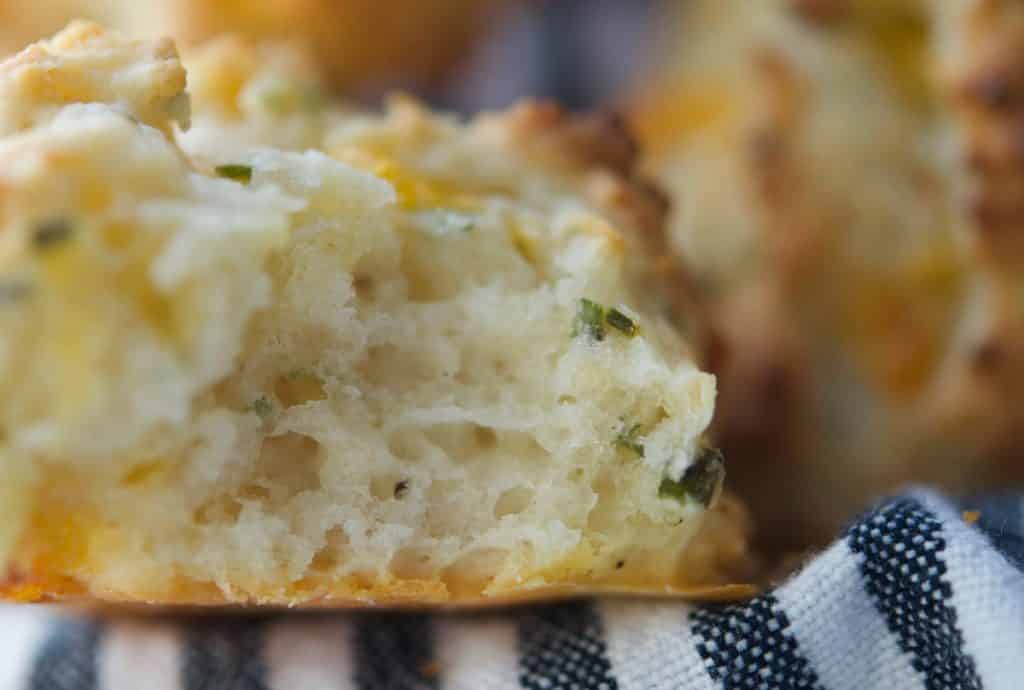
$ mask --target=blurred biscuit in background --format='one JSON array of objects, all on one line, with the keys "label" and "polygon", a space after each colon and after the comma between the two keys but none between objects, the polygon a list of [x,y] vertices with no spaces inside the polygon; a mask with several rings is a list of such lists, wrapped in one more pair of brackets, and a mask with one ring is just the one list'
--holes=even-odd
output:
[{"label": "blurred biscuit in background", "polygon": [[909,482],[930,482],[959,494],[1021,479],[1024,436],[1020,401],[1024,398],[1024,286],[1021,282],[1024,164],[1020,133],[1024,55],[1024,6],[998,0],[959,0],[941,3],[863,0],[775,0],[764,2],[668,2],[662,71],[634,99],[634,122],[649,149],[647,164],[673,196],[672,240],[697,280],[697,296],[714,324],[705,335],[706,364],[720,377],[715,430],[730,461],[730,482],[750,503],[771,540],[790,545],[825,539],[874,498]]},{"label": "blurred biscuit in background", "polygon": [[137,36],[156,37],[169,36],[187,44],[230,32],[255,38],[286,39],[305,41],[335,87],[373,87],[399,83],[429,85],[437,82],[468,52],[499,8],[510,0],[246,0],[146,0],[140,3],[123,0],[59,0],[36,3],[19,0],[1,0],[0,5],[0,52],[11,53],[60,29],[73,18],[94,19]]}]

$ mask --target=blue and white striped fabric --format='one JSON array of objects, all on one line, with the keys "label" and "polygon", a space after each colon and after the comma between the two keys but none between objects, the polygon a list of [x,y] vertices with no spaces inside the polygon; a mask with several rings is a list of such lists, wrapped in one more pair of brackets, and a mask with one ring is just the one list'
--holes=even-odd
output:
[{"label": "blue and white striped fabric", "polygon": [[[472,615],[359,614],[217,619],[188,624],[165,620],[95,621],[30,607],[0,609],[0,690],[553,690],[772,689],[927,690],[1024,689],[1024,501],[1011,495],[959,507],[923,490],[896,498],[867,515],[787,583],[747,603],[701,607],[654,601],[580,601]],[[980,520],[969,526],[959,512],[966,507],[980,510]]]}]

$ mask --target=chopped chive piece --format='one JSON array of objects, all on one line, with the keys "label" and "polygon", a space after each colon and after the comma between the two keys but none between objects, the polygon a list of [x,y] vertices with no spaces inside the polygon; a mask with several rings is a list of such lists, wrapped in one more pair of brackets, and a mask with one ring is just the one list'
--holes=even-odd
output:
[{"label": "chopped chive piece", "polygon": [[261,396],[250,405],[249,409],[254,412],[262,418],[266,418],[272,413],[273,409],[272,403],[264,396]]},{"label": "chopped chive piece", "polygon": [[601,305],[583,297],[579,301],[571,335],[576,338],[582,335],[597,341],[602,341],[605,336],[604,322],[605,310]]},{"label": "chopped chive piece", "polygon": [[408,493],[409,489],[409,480],[401,480],[395,484],[394,488],[393,495],[395,499],[402,499]]},{"label": "chopped chive piece", "polygon": [[613,308],[607,312],[605,321],[612,327],[629,337],[633,337],[637,335],[639,331],[638,325],[629,317],[617,309]]},{"label": "chopped chive piece", "polygon": [[640,457],[644,457],[645,453],[644,445],[638,441],[641,428],[641,424],[634,424],[631,426],[624,425],[617,435],[614,441],[614,445],[618,447],[633,451]]},{"label": "chopped chive piece", "polygon": [[11,281],[7,282],[0,282],[0,304],[14,303],[30,297],[33,291],[31,284],[21,281]]},{"label": "chopped chive piece", "polygon": [[579,302],[571,334],[573,338],[583,335],[597,341],[604,340],[606,333],[605,324],[631,338],[639,334],[639,326],[634,320],[618,309],[607,309],[598,303],[582,297]]},{"label": "chopped chive piece", "polygon": [[215,167],[215,171],[218,176],[230,179],[246,184],[251,181],[253,170],[251,166],[240,164],[226,164]]},{"label": "chopped chive piece", "polygon": [[688,467],[679,480],[664,478],[659,487],[658,494],[659,498],[671,498],[683,504],[689,498],[705,507],[709,506],[724,477],[724,458],[719,450],[705,446],[700,450],[694,463]]},{"label": "chopped chive piece", "polygon": [[71,223],[65,218],[54,218],[40,223],[35,227],[32,238],[33,247],[37,250],[46,250],[63,243],[71,238],[73,229]]}]

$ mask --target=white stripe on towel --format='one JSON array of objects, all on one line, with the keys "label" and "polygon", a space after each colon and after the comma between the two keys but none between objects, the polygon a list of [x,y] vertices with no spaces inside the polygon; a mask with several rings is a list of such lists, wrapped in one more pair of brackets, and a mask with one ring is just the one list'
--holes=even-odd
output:
[{"label": "white stripe on towel", "polygon": [[720,690],[718,685],[705,670],[704,664],[694,645],[695,641],[690,631],[689,615],[690,607],[677,602],[661,601],[612,601],[601,603],[609,656],[621,690],[656,690],[682,688],[689,690]]},{"label": "white stripe on towel", "polygon": [[175,627],[161,622],[130,621],[117,623],[109,626],[100,645],[98,664],[98,685],[103,690],[180,690],[180,655],[182,640]]},{"label": "white stripe on towel", "polygon": [[816,558],[807,569],[774,592],[790,623],[790,631],[817,674],[821,685],[832,690],[858,690],[887,687],[908,690],[924,687],[922,677],[912,667],[910,658],[902,650],[864,588],[860,576],[857,556],[849,550],[846,540],[842,539]]},{"label": "white stripe on towel", "polygon": [[520,687],[519,680],[517,637],[517,627],[514,616],[484,616],[459,617],[448,619],[439,617],[437,625],[437,662],[443,673],[441,679],[442,687],[446,690],[516,690]]},{"label": "white stripe on towel", "polygon": [[960,515],[949,509],[948,504],[927,492],[918,492],[914,495],[942,520],[946,547],[945,551],[947,571],[946,578],[952,585],[952,604],[957,612],[958,626],[963,634],[965,651],[972,656],[986,688],[1020,689],[1024,675],[1024,593],[1024,575],[1004,559],[995,557],[987,540],[981,533],[963,523]]},{"label": "white stripe on towel", "polygon": [[47,607],[36,605],[0,606],[0,618],[3,624],[3,641],[0,645],[0,690],[20,690],[28,685],[28,676],[32,669],[32,663],[52,623],[57,617]]},{"label": "white stripe on towel", "polygon": [[265,644],[265,657],[267,662],[270,688],[274,690],[352,690],[356,687],[352,676],[354,665],[352,652],[351,625],[339,617],[334,620],[311,620],[276,623],[269,626]]}]

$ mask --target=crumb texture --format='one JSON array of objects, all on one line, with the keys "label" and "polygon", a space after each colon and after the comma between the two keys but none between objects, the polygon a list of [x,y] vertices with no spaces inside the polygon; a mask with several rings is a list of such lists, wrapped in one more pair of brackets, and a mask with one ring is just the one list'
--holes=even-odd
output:
[{"label": "crumb texture", "polygon": [[[0,436],[6,533],[15,569],[30,578],[73,581],[98,597],[295,603],[356,592],[371,598],[383,592],[442,601],[564,584],[607,583],[646,587],[713,582],[741,558],[746,524],[741,508],[724,500],[687,556],[720,476],[694,478],[702,448],[715,397],[714,378],[697,370],[686,343],[666,322],[646,256],[651,228],[661,208],[631,177],[631,163],[600,153],[613,142],[587,144],[570,117],[533,104],[463,124],[399,100],[382,115],[355,113],[319,100],[300,59],[216,45],[190,55],[196,107],[188,113],[182,69],[170,47],[132,43],[91,25],[78,25],[0,65],[0,89],[21,115],[0,141]],[[54,84],[74,84],[75,94],[36,93],[28,76],[42,63]],[[551,139],[541,152],[528,144],[542,124]],[[701,491],[665,496],[666,481]]]}]

